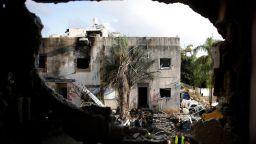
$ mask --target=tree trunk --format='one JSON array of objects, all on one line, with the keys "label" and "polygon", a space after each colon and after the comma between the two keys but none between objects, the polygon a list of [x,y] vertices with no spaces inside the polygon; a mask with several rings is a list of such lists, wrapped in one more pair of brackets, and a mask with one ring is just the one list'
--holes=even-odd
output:
[{"label": "tree trunk", "polygon": [[127,102],[128,98],[128,94],[130,90],[129,91],[129,86],[127,76],[125,73],[128,68],[127,67],[123,69],[123,72],[121,76],[120,77],[120,81],[121,81],[119,89],[120,103],[121,115],[120,113],[121,119],[125,119],[128,115],[128,107]]},{"label": "tree trunk", "polygon": [[128,115],[128,106],[127,102],[128,90],[126,86],[124,84],[123,86],[120,90],[119,94],[120,102],[119,101],[120,109],[120,113],[121,111],[120,115],[121,119],[125,119]]},{"label": "tree trunk", "polygon": [[121,87],[118,91],[119,98],[118,102],[120,109],[120,118],[123,119],[124,115],[123,117],[124,113],[124,109],[123,105],[125,105],[123,103],[124,99],[124,95],[122,90]]},{"label": "tree trunk", "polygon": [[212,87],[210,87],[210,91],[209,100],[210,108],[212,104]]},{"label": "tree trunk", "polygon": [[128,87],[127,94],[127,108],[130,109],[130,91],[131,91],[130,87]]}]

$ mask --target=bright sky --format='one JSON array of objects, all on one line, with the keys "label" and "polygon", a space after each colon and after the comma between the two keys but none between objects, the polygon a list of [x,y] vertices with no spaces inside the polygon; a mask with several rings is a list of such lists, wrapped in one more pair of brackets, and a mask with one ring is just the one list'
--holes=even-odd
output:
[{"label": "bright sky", "polygon": [[52,4],[36,3],[30,0],[27,0],[26,4],[29,10],[39,16],[44,26],[42,33],[45,38],[52,34],[63,34],[67,28],[73,28],[90,27],[92,24],[93,18],[97,18],[99,23],[101,23],[107,27],[111,31],[116,31],[126,35],[126,36],[157,37],[180,37],[180,44],[182,48],[190,44],[197,46],[203,44],[207,37],[213,36],[214,39],[222,40],[222,37],[218,33],[216,28],[211,24],[209,20],[194,12],[189,6],[178,3],[174,4],[167,4],[156,2],[149,0],[129,0],[117,1],[117,0],[97,2],[85,1],[70,2],[66,3]]}]

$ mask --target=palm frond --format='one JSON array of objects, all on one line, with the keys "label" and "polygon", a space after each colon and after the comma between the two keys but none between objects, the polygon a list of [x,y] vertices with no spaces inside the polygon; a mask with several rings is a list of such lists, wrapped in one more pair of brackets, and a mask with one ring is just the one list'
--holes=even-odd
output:
[{"label": "palm frond", "polygon": [[145,48],[138,46],[129,47],[128,44],[127,38],[123,37],[119,37],[115,39],[115,44],[111,47],[110,54],[111,55],[106,56],[106,59],[104,63],[105,68],[104,69],[104,80],[103,80],[106,85],[111,85],[118,88],[121,84],[122,83],[122,79],[120,79],[121,75],[126,75],[130,87],[136,83],[143,80],[149,79],[149,80],[153,78],[155,72],[153,72],[149,71],[152,66],[155,62],[156,61],[149,58],[148,57],[147,52]]}]

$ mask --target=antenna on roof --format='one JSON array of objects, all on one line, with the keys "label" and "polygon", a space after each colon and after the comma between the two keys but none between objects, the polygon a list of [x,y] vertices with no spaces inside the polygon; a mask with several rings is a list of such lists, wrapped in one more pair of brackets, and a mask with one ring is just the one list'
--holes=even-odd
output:
[{"label": "antenna on roof", "polygon": [[93,26],[94,28],[97,24],[98,26],[98,21],[97,17],[94,17],[93,20]]}]

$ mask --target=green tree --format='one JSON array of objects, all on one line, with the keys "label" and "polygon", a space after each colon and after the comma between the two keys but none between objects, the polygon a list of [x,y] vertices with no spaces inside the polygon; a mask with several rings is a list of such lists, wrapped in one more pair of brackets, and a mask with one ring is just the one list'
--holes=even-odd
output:
[{"label": "green tree", "polygon": [[137,83],[144,80],[153,80],[155,71],[150,71],[150,67],[156,62],[148,56],[147,48],[138,46],[130,47],[128,45],[128,41],[126,37],[115,37],[115,43],[110,50],[110,54],[105,56],[104,73],[104,79],[105,87],[112,87],[118,91],[119,98],[118,100],[121,112],[121,116],[122,120],[127,114],[129,107],[130,92],[132,87]]},{"label": "green tree", "polygon": [[194,78],[195,86],[196,86],[200,87],[205,86],[210,89],[210,94],[209,99],[210,105],[212,102],[212,97],[213,79],[213,59],[212,50],[215,45],[218,41],[214,40],[212,37],[208,37],[210,38],[207,38],[204,44],[199,46],[194,49],[194,53],[196,54],[200,51],[206,52],[207,55],[202,56],[196,59],[198,60],[195,61],[194,72]]},{"label": "green tree", "polygon": [[193,47],[192,45],[188,45],[186,48],[182,49],[181,54],[181,82],[182,82],[189,85],[194,85],[194,78],[193,71],[194,63],[196,59],[196,58],[194,54],[192,48],[193,50],[192,46]]}]

